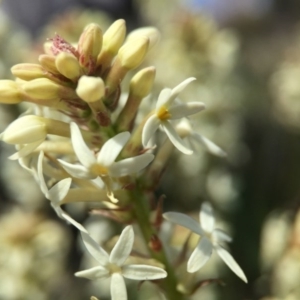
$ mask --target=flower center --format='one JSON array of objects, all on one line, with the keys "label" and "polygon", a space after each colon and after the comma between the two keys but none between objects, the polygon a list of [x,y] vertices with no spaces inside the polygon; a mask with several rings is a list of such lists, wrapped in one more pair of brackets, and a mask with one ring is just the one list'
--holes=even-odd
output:
[{"label": "flower center", "polygon": [[168,110],[166,106],[162,105],[164,106],[162,106],[158,109],[157,114],[156,112],[158,118],[161,120],[166,120],[170,118],[171,116],[171,115]]},{"label": "flower center", "polygon": [[106,266],[110,273],[110,274],[117,273],[122,273],[122,271],[121,267],[115,264],[111,263],[110,263]]},{"label": "flower center", "polygon": [[91,173],[95,174],[96,175],[101,177],[109,175],[108,174],[108,168],[100,164],[96,163],[97,164],[93,164],[90,168]]}]

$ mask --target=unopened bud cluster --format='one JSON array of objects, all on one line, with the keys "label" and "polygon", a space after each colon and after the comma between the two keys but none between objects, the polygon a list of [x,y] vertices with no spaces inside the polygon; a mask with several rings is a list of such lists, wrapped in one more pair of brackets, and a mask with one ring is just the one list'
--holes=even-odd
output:
[{"label": "unopened bud cluster", "polygon": [[[57,109],[66,113],[74,119],[79,120],[90,128],[94,128],[97,124],[104,127],[111,125],[111,113],[117,106],[121,91],[121,82],[129,71],[136,68],[143,62],[148,50],[158,39],[158,31],[154,28],[149,28],[137,33],[132,33],[130,38],[125,43],[126,33],[126,25],[124,20],[117,20],[103,33],[100,27],[96,24],[91,24],[86,27],[81,35],[77,46],[73,46],[57,34],[45,44],[45,54],[39,55],[39,64],[24,63],[16,65],[11,68],[12,74],[19,79],[15,82],[7,80],[0,81],[0,102],[10,104],[29,102]],[[152,85],[154,79],[150,77],[149,81],[141,84]]]}]

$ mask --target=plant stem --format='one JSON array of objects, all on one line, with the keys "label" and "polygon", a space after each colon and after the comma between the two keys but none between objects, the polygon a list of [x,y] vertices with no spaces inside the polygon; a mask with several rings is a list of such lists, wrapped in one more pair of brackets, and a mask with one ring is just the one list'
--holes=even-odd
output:
[{"label": "plant stem", "polygon": [[137,187],[137,189],[130,192],[134,207],[134,212],[136,221],[139,225],[141,231],[149,251],[152,257],[162,263],[165,267],[165,269],[168,274],[166,278],[162,280],[162,284],[161,285],[166,294],[168,300],[172,300],[174,299],[179,300],[184,300],[184,295],[177,291],[177,279],[174,270],[167,257],[163,247],[158,251],[154,251],[149,245],[150,240],[153,236],[157,236],[157,233],[154,227],[151,223],[149,214],[150,210],[147,204],[147,200],[143,192]]}]

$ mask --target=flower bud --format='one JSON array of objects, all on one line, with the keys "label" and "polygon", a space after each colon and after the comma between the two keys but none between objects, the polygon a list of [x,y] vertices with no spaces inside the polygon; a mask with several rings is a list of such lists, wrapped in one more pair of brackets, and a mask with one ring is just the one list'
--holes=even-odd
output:
[{"label": "flower bud", "polygon": [[141,70],[131,79],[130,86],[130,90],[128,98],[126,103],[119,115],[115,123],[115,127],[116,127],[118,131],[128,131],[132,130],[132,127],[137,114],[138,109],[143,98],[149,94],[152,87],[155,75],[155,67],[149,67]]},{"label": "flower bud", "polygon": [[103,36],[103,50],[107,52],[113,53],[114,55],[116,54],[123,43],[125,38],[126,32],[126,27],[125,20],[121,19],[120,19],[116,21],[106,30],[106,31]]},{"label": "flower bud", "polygon": [[155,67],[148,67],[141,70],[137,73],[133,77],[130,82],[130,93],[135,96],[142,98],[146,97],[150,92],[152,88],[155,76]]},{"label": "flower bud", "polygon": [[74,80],[78,79],[79,76],[81,71],[79,63],[76,57],[72,54],[64,52],[61,52],[56,56],[55,61],[55,65],[58,71],[64,76],[69,79]]},{"label": "flower bud", "polygon": [[20,92],[18,86],[18,85],[15,81],[9,80],[0,80],[0,103],[11,104],[13,104],[20,103],[22,99],[21,98]]},{"label": "flower bud", "polygon": [[38,60],[43,68],[49,72],[53,73],[54,74],[60,74],[60,73],[57,69],[55,62],[55,56],[51,55],[40,55]]},{"label": "flower bud", "polygon": [[26,115],[16,120],[7,127],[5,131],[1,135],[1,139],[5,142],[9,144],[27,144],[35,142],[46,138],[47,133],[45,119],[34,115]]},{"label": "flower bud", "polygon": [[78,80],[78,85],[76,91],[77,95],[83,100],[88,103],[97,101],[101,99],[104,96],[105,92],[105,88],[103,80],[99,77],[83,76]]},{"label": "flower bud", "polygon": [[102,49],[97,59],[97,66],[99,67],[103,75],[107,69],[110,65],[114,57],[117,53],[124,41],[126,33],[126,28],[125,21],[121,19],[116,21],[107,29],[103,36],[103,40]]},{"label": "flower bud", "polygon": [[137,67],[141,64],[144,59],[148,49],[149,43],[149,38],[142,36],[130,40],[121,47],[119,51],[117,56],[121,62],[121,66],[127,69],[133,69]]},{"label": "flower bud", "polygon": [[11,69],[12,74],[17,77],[23,80],[27,81],[32,80],[38,78],[45,77],[45,71],[41,65],[37,64],[26,63],[22,63],[20,64],[14,65]]},{"label": "flower bud", "polygon": [[78,44],[78,50],[80,58],[79,61],[82,66],[85,67],[89,66],[89,65],[91,58],[94,63],[95,63],[98,56],[100,52],[102,45],[102,31],[100,27],[96,24],[91,23],[84,30],[80,37]]},{"label": "flower bud", "polygon": [[48,55],[53,55],[52,48],[52,43],[53,45],[52,41],[48,40],[45,42],[44,41],[43,47],[44,53]]},{"label": "flower bud", "polygon": [[41,79],[36,79],[25,83],[22,87],[26,94],[30,97],[41,100],[49,100],[61,98],[74,98],[76,95],[74,91],[71,88],[65,87],[55,83],[49,79],[45,78],[39,78]]},{"label": "flower bud", "polygon": [[149,50],[158,43],[158,42],[160,38],[160,34],[157,28],[148,26],[150,27],[144,27],[134,30],[127,36],[126,43],[131,40],[142,36],[149,38],[149,46],[148,50]]}]

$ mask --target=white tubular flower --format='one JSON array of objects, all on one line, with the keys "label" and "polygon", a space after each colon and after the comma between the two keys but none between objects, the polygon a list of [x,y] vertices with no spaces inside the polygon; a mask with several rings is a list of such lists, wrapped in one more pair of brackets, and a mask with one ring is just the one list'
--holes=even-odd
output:
[{"label": "white tubular flower", "polygon": [[[155,155],[147,153],[134,157],[115,162],[115,160],[131,136],[129,132],[123,132],[108,140],[102,147],[99,153],[95,156],[85,143],[82,136],[79,128],[76,123],[72,122],[71,125],[71,138],[74,151],[81,165],[75,165],[59,160],[66,171],[74,177],[78,178],[93,179],[99,177],[103,180],[110,195],[111,193],[111,178],[116,178],[132,174],[140,171],[148,165],[153,159]],[[112,197],[112,201],[117,200]]]},{"label": "white tubular flower", "polygon": [[197,246],[194,250],[189,259],[187,265],[187,272],[193,273],[199,270],[210,258],[213,250],[215,250],[222,259],[235,274],[247,283],[247,279],[243,271],[228,251],[220,245],[226,242],[230,242],[232,239],[226,233],[219,229],[214,229],[215,219],[213,215],[213,209],[209,203],[206,202],[202,204],[200,215],[200,222],[203,227],[192,218],[182,213],[168,212],[163,215],[166,220],[176,223],[191,230],[193,232],[201,236],[201,238]]},{"label": "white tubular flower", "polygon": [[199,145],[201,146],[210,153],[217,156],[224,157],[227,155],[222,149],[210,140],[196,132],[193,131],[191,126],[187,119],[183,119],[176,125],[176,130],[180,136],[186,140],[191,148],[194,152],[197,148],[196,146]]},{"label": "white tubular flower", "polygon": [[99,264],[99,266],[86,270],[75,273],[75,276],[82,277],[92,280],[99,279],[111,278],[110,288],[111,292],[112,300],[127,300],[127,293],[124,278],[135,280],[155,280],[165,278],[168,274],[162,269],[157,267],[146,265],[136,264],[138,265],[132,264],[126,265],[125,262],[129,256],[132,250],[134,239],[134,234],[132,226],[127,226],[122,232],[118,240],[110,254],[109,254],[94,241],[89,234],[85,232],[81,232],[81,235],[86,248],[92,256],[96,259]]},{"label": "white tubular flower", "polygon": [[57,183],[49,190],[46,184],[43,174],[43,162],[44,154],[41,150],[38,160],[37,171],[37,179],[40,185],[41,190],[47,199],[50,200],[51,205],[55,211],[58,216],[62,219],[73,225],[82,232],[87,232],[85,228],[65,212],[63,210],[60,205],[61,205],[61,201],[65,198],[70,188],[72,182],[72,178],[66,178],[62,180]]},{"label": "white tubular flower", "polygon": [[174,102],[176,98],[183,89],[191,82],[196,79],[192,77],[185,80],[174,88],[172,89],[163,89],[159,95],[154,114],[147,120],[143,129],[142,136],[142,142],[144,147],[147,147],[149,141],[154,134],[160,126],[166,133],[171,141],[177,149],[185,154],[191,154],[194,152],[192,150],[186,147],[183,141],[180,137],[171,123],[170,120],[178,119],[189,116],[193,114],[197,113],[205,108],[204,104],[200,102],[192,102],[176,104]]}]

